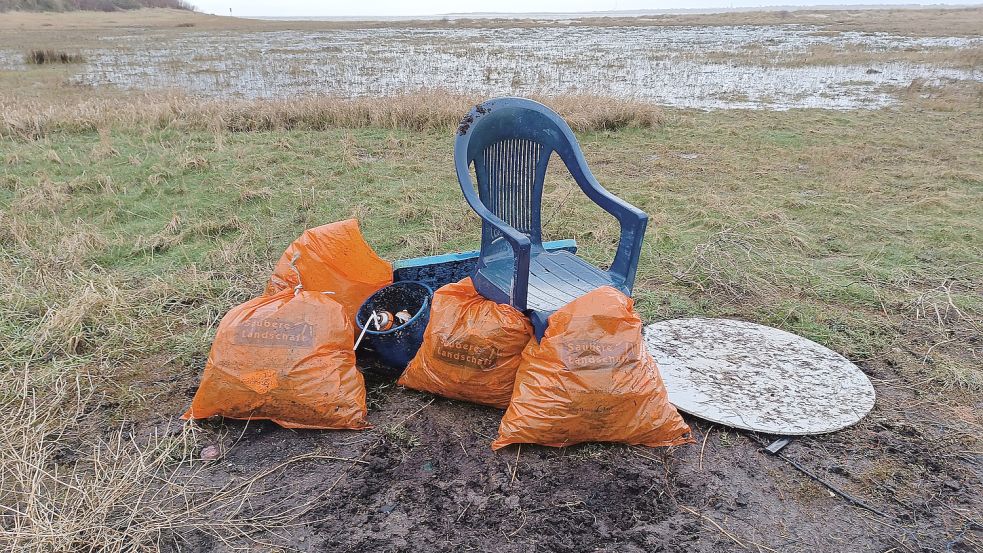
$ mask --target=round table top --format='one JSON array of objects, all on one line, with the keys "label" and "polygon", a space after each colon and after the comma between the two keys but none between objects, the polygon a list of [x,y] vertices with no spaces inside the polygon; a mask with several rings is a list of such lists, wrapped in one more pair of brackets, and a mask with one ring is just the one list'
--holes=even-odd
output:
[{"label": "round table top", "polygon": [[858,367],[841,355],[812,341],[778,329],[747,322],[724,319],[687,318],[663,321],[646,326],[644,333],[647,349],[656,360],[671,402],[681,411],[706,420],[737,428],[777,435],[802,435],[832,432],[856,423],[872,409],[875,399],[874,389],[869,379]]}]

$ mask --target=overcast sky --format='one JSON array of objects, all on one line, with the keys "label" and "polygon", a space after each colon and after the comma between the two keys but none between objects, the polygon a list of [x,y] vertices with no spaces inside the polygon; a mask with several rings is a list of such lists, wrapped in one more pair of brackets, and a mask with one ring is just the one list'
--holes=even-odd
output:
[{"label": "overcast sky", "polygon": [[[811,0],[696,0],[687,2],[679,0],[461,0],[359,0],[346,2],[306,0],[191,0],[202,12],[227,15],[232,8],[232,16],[387,16],[434,15],[448,13],[481,12],[554,12],[567,13],[588,11],[699,8],[716,8],[803,5],[807,6],[857,4],[902,4],[905,0],[863,0],[845,1]],[[947,0],[945,4],[977,4],[981,0]]]}]

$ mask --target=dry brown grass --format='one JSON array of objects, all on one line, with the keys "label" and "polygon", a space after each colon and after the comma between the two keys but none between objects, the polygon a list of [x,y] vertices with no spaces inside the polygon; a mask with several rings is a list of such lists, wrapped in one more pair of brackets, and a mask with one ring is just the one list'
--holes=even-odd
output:
[{"label": "dry brown grass", "polygon": [[983,7],[963,8],[897,8],[875,9],[811,10],[787,10],[753,11],[732,13],[659,16],[651,19],[653,24],[674,25],[778,25],[787,24],[816,25],[827,30],[836,31],[883,32],[908,36],[980,36],[983,32]]},{"label": "dry brown grass", "polygon": [[801,66],[812,65],[876,64],[880,63],[901,62],[927,64],[949,67],[973,69],[983,67],[983,46],[960,48],[938,48],[896,51],[881,51],[869,50],[858,44],[836,45],[825,44],[811,47],[806,53],[793,55],[781,62],[785,65]]},{"label": "dry brown grass", "polygon": [[[967,108],[974,109],[983,108],[983,83],[966,82],[950,83],[943,86],[934,86],[928,83],[923,79],[916,79],[908,86],[903,89],[899,96],[907,105],[921,109],[943,112],[963,113]],[[978,179],[980,174],[969,174],[964,176],[971,179]]]},{"label": "dry brown grass", "polygon": [[876,70],[878,64],[895,63],[907,63],[966,69],[975,69],[983,67],[983,46],[971,46],[963,48],[935,48],[875,50],[858,43],[820,44],[811,46],[804,52],[769,52],[762,43],[752,43],[739,52],[723,51],[695,52],[685,56],[699,62],[736,63],[751,65],[770,65],[794,67],[820,66],[868,65]]},{"label": "dry brown grass", "polygon": [[[93,99],[73,105],[35,101],[0,100],[0,135],[40,138],[54,131],[90,131],[112,126],[206,130],[222,129],[233,132],[270,130],[378,127],[416,130],[449,129],[458,124],[463,114],[482,98],[442,91],[426,91],[393,97],[350,99],[323,97],[309,97],[287,100],[196,100],[181,96],[146,96],[132,100]],[[625,127],[656,127],[663,122],[663,112],[659,107],[640,101],[583,96],[561,96],[544,100],[565,117],[572,127],[577,131],[615,129]]]},{"label": "dry brown grass", "polygon": [[190,423],[171,433],[138,438],[125,424],[104,434],[80,442],[79,434],[87,431],[82,425],[98,402],[91,385],[93,376],[74,366],[41,383],[31,366],[19,372],[4,374],[9,381],[3,388],[7,403],[2,406],[6,419],[0,434],[0,544],[9,552],[51,551],[56,552],[85,551],[115,552],[158,551],[165,545],[180,547],[191,534],[205,534],[235,550],[263,544],[263,537],[291,525],[310,504],[273,505],[258,511],[251,509],[250,500],[262,494],[264,481],[292,463],[310,460],[310,455],[291,458],[273,467],[225,484],[209,482],[205,475],[208,463],[198,460],[197,428]]},{"label": "dry brown grass", "polygon": [[636,17],[582,17],[573,20],[466,18],[396,21],[266,21],[190,13],[181,10],[149,9],[110,14],[89,12],[53,13],[8,12],[0,20],[0,29],[32,30],[49,32],[54,31],[133,27],[173,28],[181,32],[187,30],[254,30],[368,28],[459,28],[577,26],[682,26],[779,25],[791,24],[814,25],[832,31],[886,32],[911,36],[980,36],[983,32],[983,7],[961,8],[911,8],[828,10],[773,10],[728,12],[712,14],[673,14]]},{"label": "dry brown grass", "polygon": [[[43,227],[49,243],[36,242],[42,227],[24,223],[38,212],[25,204],[0,213],[0,341],[0,410],[5,422],[0,428],[0,550],[15,552],[48,551],[157,551],[165,544],[179,545],[188,535],[203,534],[240,548],[291,522],[304,506],[276,507],[267,511],[250,511],[249,499],[262,492],[265,480],[300,457],[236,481],[216,483],[202,477],[208,465],[198,459],[197,428],[190,424],[162,431],[137,432],[128,414],[110,423],[94,414],[108,410],[107,395],[116,400],[142,401],[139,391],[128,391],[123,381],[132,368],[128,363],[152,342],[153,329],[171,333],[182,324],[171,319],[175,290],[185,289],[188,299],[205,297],[209,273],[192,271],[171,284],[155,278],[141,283],[121,281],[86,260],[109,245],[106,237],[95,228],[79,221],[70,226],[50,219]],[[222,224],[205,221],[188,231],[209,235],[221,231]],[[139,366],[156,368],[152,361],[142,360]]]},{"label": "dry brown grass", "polygon": [[40,65],[58,63],[64,64],[83,63],[84,59],[82,55],[78,53],[71,53],[63,51],[57,51],[49,49],[34,49],[29,51],[25,55],[25,62],[29,64]]},{"label": "dry brown grass", "polygon": [[243,22],[247,26],[249,21],[169,9],[142,9],[123,12],[94,12],[88,11],[66,12],[26,12],[18,11],[4,12],[0,18],[0,29],[37,30],[55,31],[60,30],[113,28],[135,26],[166,27],[177,27],[190,22],[197,26],[206,26],[210,23],[216,27],[221,25],[227,27],[230,21]]}]

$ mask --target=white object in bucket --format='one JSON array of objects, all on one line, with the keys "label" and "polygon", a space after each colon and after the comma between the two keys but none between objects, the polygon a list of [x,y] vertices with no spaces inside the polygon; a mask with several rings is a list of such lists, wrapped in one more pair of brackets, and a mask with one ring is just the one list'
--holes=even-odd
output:
[{"label": "white object in bucket", "polygon": [[404,309],[396,313],[395,316],[396,321],[398,321],[399,325],[404,325],[409,322],[412,316],[408,311]]},{"label": "white object in bucket", "polygon": [[357,350],[357,349],[365,335],[369,327],[369,324],[375,324],[378,329],[379,325],[379,318],[375,310],[373,310],[369,318],[363,326],[363,328],[359,336],[354,345],[353,350]]}]

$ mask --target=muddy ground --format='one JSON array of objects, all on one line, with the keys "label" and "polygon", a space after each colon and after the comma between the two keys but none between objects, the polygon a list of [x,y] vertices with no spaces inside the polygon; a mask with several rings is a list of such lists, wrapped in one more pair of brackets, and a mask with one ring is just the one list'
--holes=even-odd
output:
[{"label": "muddy ground", "polygon": [[[526,445],[493,452],[489,449],[502,412],[402,389],[386,378],[369,377],[370,432],[290,431],[267,422],[214,421],[202,423],[201,445],[219,444],[225,457],[206,466],[199,477],[216,487],[276,469],[250,486],[247,514],[289,514],[289,526],[255,536],[257,548],[305,551],[779,551],[981,551],[983,528],[978,523],[983,507],[983,454],[971,450],[978,437],[972,421],[938,420],[935,403],[944,399],[919,392],[919,385],[901,378],[889,358],[861,365],[874,382],[879,396],[874,411],[857,426],[829,435],[794,439],[781,453],[881,514],[854,505],[796,469],[790,462],[764,452],[760,444],[775,438],[734,431],[687,416],[697,443],[665,450],[591,443],[560,449]],[[164,550],[226,551],[231,545],[206,534],[165,536]],[[189,374],[177,379],[187,387],[171,399],[174,415],[143,427],[144,431],[180,428],[177,415],[192,398],[199,374]]]}]

